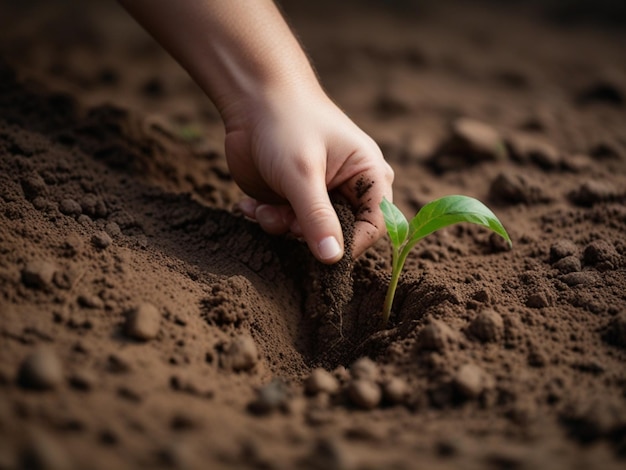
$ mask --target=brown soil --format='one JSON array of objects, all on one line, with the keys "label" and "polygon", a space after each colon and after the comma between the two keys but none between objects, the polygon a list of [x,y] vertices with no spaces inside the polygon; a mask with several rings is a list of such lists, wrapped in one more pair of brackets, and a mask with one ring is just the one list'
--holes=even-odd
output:
[{"label": "brown soil", "polygon": [[[379,144],[396,171],[395,198],[407,215],[435,197],[453,193],[472,195],[490,204],[513,238],[513,250],[478,226],[457,225],[428,237],[411,255],[397,295],[390,328],[379,332],[377,324],[389,276],[389,247],[384,239],[355,262],[348,257],[333,268],[315,262],[301,241],[268,235],[231,210],[241,194],[229,176],[223,156],[223,129],[214,108],[178,66],[113,2],[60,2],[8,2],[1,6],[0,130],[0,468],[390,468],[601,469],[624,468],[626,441],[626,72],[624,29],[581,23],[555,24],[531,8],[420,3],[400,2],[386,10],[372,3],[339,7],[329,2],[289,2],[285,7],[331,95]],[[304,382],[316,366],[333,372],[341,387],[322,392],[305,392]],[[337,204],[349,241],[353,215]]]}]

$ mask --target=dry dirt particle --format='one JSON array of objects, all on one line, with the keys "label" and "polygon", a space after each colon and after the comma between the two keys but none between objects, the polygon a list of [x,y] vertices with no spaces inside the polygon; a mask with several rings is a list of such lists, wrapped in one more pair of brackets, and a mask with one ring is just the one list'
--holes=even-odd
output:
[{"label": "dry dirt particle", "polygon": [[380,372],[378,367],[376,363],[367,357],[362,357],[357,360],[350,366],[350,370],[351,376],[355,379],[364,379],[369,380],[375,382],[379,380]]},{"label": "dry dirt particle", "polygon": [[256,400],[249,404],[248,410],[255,414],[266,414],[278,410],[286,410],[287,405],[289,398],[289,392],[287,387],[283,381],[279,379],[273,379],[271,382],[257,390],[257,395]]},{"label": "dry dirt particle", "polygon": [[364,409],[373,409],[380,403],[382,396],[381,389],[377,383],[366,379],[355,379],[348,386],[348,395],[351,401],[357,406]]},{"label": "dry dirt particle", "polygon": [[458,392],[465,397],[471,399],[477,398],[483,391],[491,385],[492,379],[483,369],[473,364],[465,364],[458,370],[453,379],[453,383]]},{"label": "dry dirt particle", "polygon": [[589,265],[594,266],[601,270],[609,270],[614,269],[619,266],[620,256],[613,245],[609,242],[605,240],[597,240],[587,245],[584,250],[583,255],[584,262]]},{"label": "dry dirt particle", "polygon": [[61,200],[59,204],[59,209],[62,214],[70,216],[77,216],[81,214],[82,210],[81,206],[78,202],[70,198],[66,198]]},{"label": "dry dirt particle", "polygon": [[504,331],[504,322],[501,316],[497,312],[492,309],[485,309],[477,315],[475,319],[469,324],[469,333],[483,342],[492,342],[497,341],[502,338]]},{"label": "dry dirt particle", "polygon": [[561,160],[559,151],[551,144],[532,135],[517,133],[509,137],[508,142],[512,157],[520,162],[532,162],[544,169],[549,170],[556,169],[559,165]]},{"label": "dry dirt particle", "polygon": [[246,371],[252,369],[256,364],[258,360],[258,352],[256,344],[253,338],[246,334],[240,334],[231,341],[220,358],[220,363],[223,368],[230,369],[237,371]]},{"label": "dry dirt particle", "polygon": [[395,404],[399,404],[404,403],[408,395],[409,389],[408,384],[402,379],[398,377],[392,377],[385,381],[383,385],[383,394],[385,399],[390,403]]},{"label": "dry dirt particle", "polygon": [[27,263],[27,265],[22,269],[21,276],[22,281],[26,286],[34,288],[43,289],[49,287],[51,284],[57,267],[51,262],[43,260],[35,260]]},{"label": "dry dirt particle", "polygon": [[427,325],[423,327],[418,336],[416,345],[418,350],[435,350],[443,352],[451,345],[458,343],[458,334],[445,323],[440,320],[431,319]]},{"label": "dry dirt particle", "polygon": [[305,382],[305,390],[308,394],[315,395],[319,393],[326,393],[332,395],[338,393],[340,386],[339,381],[329,372],[322,368],[317,368],[313,370],[308,378]]},{"label": "dry dirt particle", "polygon": [[140,304],[137,308],[128,313],[124,329],[125,334],[132,338],[145,341],[153,339],[158,335],[160,329],[161,315],[158,309],[150,303],[145,302]]},{"label": "dry dirt particle", "polygon": [[580,252],[579,248],[572,240],[563,239],[556,242],[550,246],[550,261],[554,263],[555,262],[567,257],[573,256],[578,257]]},{"label": "dry dirt particle", "polygon": [[543,188],[531,182],[525,175],[508,173],[503,172],[496,176],[490,185],[489,194],[489,198],[494,201],[501,204],[517,204],[521,203],[530,204],[535,204],[547,202],[551,199],[544,194]]},{"label": "dry dirt particle", "polygon": [[30,354],[22,363],[19,369],[17,378],[18,384],[25,388],[44,390],[55,388],[61,384],[63,380],[63,369],[59,359],[54,351],[45,347],[41,347]]},{"label": "dry dirt particle", "polygon": [[107,232],[103,231],[99,231],[92,236],[92,242],[95,247],[101,249],[105,249],[109,247],[112,243],[112,238]]},{"label": "dry dirt particle", "polygon": [[582,265],[580,259],[576,256],[567,256],[556,261],[553,266],[563,274],[578,272],[582,269]]}]

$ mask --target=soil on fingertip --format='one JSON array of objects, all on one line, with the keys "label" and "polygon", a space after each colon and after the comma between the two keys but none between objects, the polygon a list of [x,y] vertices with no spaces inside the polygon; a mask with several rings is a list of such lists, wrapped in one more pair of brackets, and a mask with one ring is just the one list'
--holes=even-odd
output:
[{"label": "soil on fingertip", "polygon": [[[496,213],[513,239],[513,250],[499,237],[476,225],[453,225],[426,238],[411,252],[399,284],[388,328],[380,329],[380,316],[390,276],[391,248],[384,238],[355,260],[349,250],[359,216],[343,200],[334,200],[348,249],[342,261],[330,267],[315,260],[301,239],[267,234],[234,208],[242,194],[228,173],[223,148],[224,131],[217,111],[181,68],[115,2],[6,2],[0,6],[0,455],[0,468],[187,468],[358,469],[373,468],[514,469],[624,468],[626,451],[626,64],[623,59],[623,12],[612,2],[515,2],[504,5],[452,2],[281,2],[285,14],[302,41],[329,95],[377,142],[395,172],[394,201],[408,217],[433,198],[461,193],[481,199]],[[367,197],[368,184],[363,180],[357,197]]]}]

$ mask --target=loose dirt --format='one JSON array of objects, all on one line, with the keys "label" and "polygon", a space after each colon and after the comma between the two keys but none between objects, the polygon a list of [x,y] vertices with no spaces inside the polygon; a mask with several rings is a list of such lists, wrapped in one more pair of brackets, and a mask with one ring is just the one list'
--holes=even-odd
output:
[{"label": "loose dirt", "polygon": [[[332,268],[316,262],[299,239],[268,235],[232,209],[242,194],[230,178],[223,154],[223,129],[216,111],[189,78],[114,2],[52,2],[4,3],[0,8],[0,297],[0,468],[125,468],[522,469],[623,468],[626,451],[626,73],[623,30],[599,23],[557,21],[530,7],[401,2],[384,8],[373,3],[285,2],[286,13],[310,55],[328,92],[379,144],[396,173],[395,200],[407,216],[435,197],[457,193],[480,198],[494,210],[513,238],[513,249],[480,227],[460,224],[426,238],[409,258],[397,294],[389,329],[377,329],[390,271],[390,247],[383,239],[355,261],[350,255]],[[349,242],[355,215],[338,200],[336,207]]]}]

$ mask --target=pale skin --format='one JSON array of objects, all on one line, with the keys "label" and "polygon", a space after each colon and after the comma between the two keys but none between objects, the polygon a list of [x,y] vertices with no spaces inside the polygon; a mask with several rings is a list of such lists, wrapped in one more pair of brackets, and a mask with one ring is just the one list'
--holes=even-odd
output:
[{"label": "pale skin", "polygon": [[355,234],[352,249],[354,258],[361,254],[385,233],[384,219],[378,205],[384,196],[391,202],[393,173],[375,142],[346,116],[329,98],[323,90],[305,54],[275,5],[269,0],[119,0],[122,5],[175,57],[215,104],[224,121],[226,158],[233,178],[249,197],[238,203],[242,213],[259,223],[266,232],[276,234],[291,232],[305,240],[314,256],[324,263],[333,264],[344,256],[344,243],[340,223],[332,206],[329,192],[337,192],[347,199],[356,212]]}]

